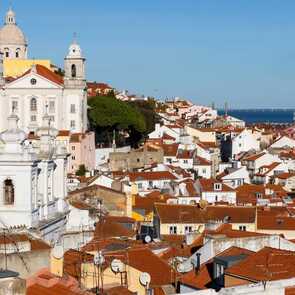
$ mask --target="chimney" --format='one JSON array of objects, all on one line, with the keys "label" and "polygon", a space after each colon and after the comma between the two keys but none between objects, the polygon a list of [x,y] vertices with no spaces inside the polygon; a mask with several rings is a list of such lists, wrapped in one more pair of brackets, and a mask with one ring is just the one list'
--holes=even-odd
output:
[{"label": "chimney", "polygon": [[200,259],[201,253],[196,253],[196,259],[194,260],[192,260],[192,262],[194,269],[195,273],[198,273],[200,268]]}]

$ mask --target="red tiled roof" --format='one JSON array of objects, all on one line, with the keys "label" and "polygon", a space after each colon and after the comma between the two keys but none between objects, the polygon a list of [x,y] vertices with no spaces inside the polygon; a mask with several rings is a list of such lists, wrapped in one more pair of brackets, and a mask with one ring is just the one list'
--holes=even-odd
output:
[{"label": "red tiled roof", "polygon": [[[41,76],[50,81],[55,83],[59,85],[63,85],[64,83],[63,79],[61,76],[50,70],[46,67],[42,65],[38,64],[35,65],[36,69],[36,73]],[[31,68],[22,75],[14,80],[14,81],[19,79],[19,78],[23,77],[32,72],[32,68]]]},{"label": "red tiled roof", "polygon": [[168,203],[166,202],[170,199],[177,199],[167,194],[161,194],[160,192],[156,191],[155,191],[148,194],[145,197],[135,196],[135,204],[133,205],[133,209],[141,209],[145,210],[145,214],[146,214],[153,211],[155,202],[156,203]]},{"label": "red tiled roof", "polygon": [[[210,285],[213,281],[213,261],[212,259],[207,262],[203,264],[200,266],[200,270],[196,274],[195,270],[189,272],[183,275],[180,280],[182,284],[198,289],[206,289],[210,288]],[[217,257],[220,256],[226,257],[231,256],[235,256],[243,254],[246,255],[250,255],[254,253],[254,252],[241,248],[233,246],[222,252],[217,255]]]},{"label": "red tiled roof", "polygon": [[225,274],[228,275],[242,277],[243,279],[247,279],[254,282],[287,279],[295,276],[294,266],[295,262],[295,252],[267,247],[266,247],[261,250],[257,252],[252,254],[239,263],[234,265],[230,267],[225,270]]},{"label": "red tiled roof", "polygon": [[243,207],[221,206],[208,206],[204,209],[199,208],[198,206],[192,205],[166,204],[162,204],[156,203],[155,206],[156,212],[160,219],[161,223],[167,224],[174,223],[182,223],[203,224],[210,221],[224,221],[226,218],[228,223],[255,223],[255,218],[256,212],[254,207]]},{"label": "red tiled roof", "polygon": [[68,130],[59,130],[59,132],[57,136],[69,136],[70,135],[70,131]]},{"label": "red tiled roof", "polygon": [[9,244],[16,244],[24,242],[26,242],[30,243],[31,247],[31,251],[38,250],[47,250],[51,249],[51,246],[41,239],[34,238],[34,237],[28,234],[22,233],[5,233],[5,236],[3,232],[0,235],[0,245]]},{"label": "red tiled roof", "polygon": [[246,161],[254,161],[258,159],[267,153],[263,152],[261,153],[260,153],[252,155],[249,156],[244,158],[243,160]]},{"label": "red tiled roof", "polygon": [[191,150],[178,150],[177,155],[177,159],[192,159],[193,155],[193,151]]},{"label": "red tiled roof", "polygon": [[173,180],[177,179],[171,172],[167,171],[153,171],[149,172],[134,172],[128,173],[129,178],[131,182],[142,180]]},{"label": "red tiled roof", "polygon": [[211,166],[212,163],[206,159],[199,156],[195,156],[195,163],[196,161],[195,165],[204,166]]},{"label": "red tiled roof", "polygon": [[108,253],[110,257],[122,255],[121,261],[142,272],[146,272],[150,274],[151,278],[150,285],[152,288],[170,284],[175,281],[175,274],[173,268],[169,266],[166,262],[153,253],[152,251],[145,247],[134,247],[123,252],[121,251],[112,252]]},{"label": "red tiled roof", "polygon": [[173,144],[164,144],[162,145],[164,152],[164,156],[169,157],[176,157],[178,149],[179,144],[175,143]]},{"label": "red tiled roof", "polygon": [[43,295],[94,295],[94,293],[89,292],[81,288],[79,282],[72,277],[67,276],[60,278],[50,273],[48,269],[42,269],[35,275],[27,280],[27,286],[26,295],[38,295],[42,294]]},{"label": "red tiled roof", "polygon": [[276,174],[275,177],[280,179],[284,179],[284,180],[295,176],[295,173],[289,173],[288,172],[284,173]]},{"label": "red tiled roof", "polygon": [[[209,179],[201,178],[203,179],[199,179],[201,191],[204,192],[233,192],[236,191],[227,185],[223,183],[218,180],[214,179]],[[220,190],[216,190],[214,186],[217,184],[217,183],[221,185],[221,189]]]}]

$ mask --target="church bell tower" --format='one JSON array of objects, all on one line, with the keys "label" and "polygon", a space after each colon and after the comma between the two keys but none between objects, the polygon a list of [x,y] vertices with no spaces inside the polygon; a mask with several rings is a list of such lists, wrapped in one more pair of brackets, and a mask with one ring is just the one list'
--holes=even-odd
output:
[{"label": "church bell tower", "polygon": [[86,87],[85,66],[85,58],[83,57],[81,49],[78,43],[77,43],[75,39],[74,42],[70,45],[68,54],[65,58],[64,63],[65,76],[64,78],[65,86],[69,88],[84,88]]}]

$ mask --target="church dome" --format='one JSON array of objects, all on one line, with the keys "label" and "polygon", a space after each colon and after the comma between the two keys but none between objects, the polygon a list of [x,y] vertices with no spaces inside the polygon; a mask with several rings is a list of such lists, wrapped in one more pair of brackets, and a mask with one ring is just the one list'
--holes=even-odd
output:
[{"label": "church dome", "polygon": [[71,45],[70,45],[68,54],[67,58],[82,58],[82,51],[80,46],[76,42],[75,40]]},{"label": "church dome", "polygon": [[15,13],[10,9],[7,13],[6,15],[5,22],[4,26],[0,29],[0,45],[27,45],[26,39],[24,34],[21,29],[17,26],[15,18]]},{"label": "church dome", "polygon": [[16,25],[6,25],[0,29],[0,44],[3,45],[26,45],[26,40],[24,35],[20,28]]}]

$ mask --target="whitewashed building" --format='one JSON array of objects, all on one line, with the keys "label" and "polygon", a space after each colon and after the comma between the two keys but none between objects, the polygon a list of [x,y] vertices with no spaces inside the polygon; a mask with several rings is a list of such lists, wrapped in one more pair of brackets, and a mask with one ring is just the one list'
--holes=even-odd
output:
[{"label": "whitewashed building", "polygon": [[70,130],[73,132],[85,132],[87,128],[87,97],[85,67],[85,59],[82,54],[80,46],[74,41],[69,47],[69,51],[64,60],[64,76],[55,73],[53,69],[49,69],[43,65],[35,64],[22,75],[11,79],[5,79],[3,72],[3,58],[21,59],[26,60],[28,55],[27,48],[28,45],[24,35],[21,30],[16,24],[15,13],[10,9],[6,16],[5,26],[0,29],[0,132],[8,128],[6,117],[13,112],[19,117],[19,127],[26,132],[35,131],[41,126],[43,116],[48,112],[53,126],[59,130]]},{"label": "whitewashed building", "polygon": [[66,182],[67,154],[65,147],[61,145],[56,145],[54,140],[58,130],[50,127],[49,115],[43,117],[43,126],[37,129],[37,134],[40,138],[40,143],[38,147],[34,147],[27,141],[25,132],[17,127],[18,117],[13,112],[8,119],[8,130],[0,134],[0,139],[2,143],[2,147],[0,151],[0,180],[2,187],[0,191],[0,227],[24,226],[40,230],[44,238],[49,241],[56,241],[65,224],[67,209],[65,198],[67,194]]}]

